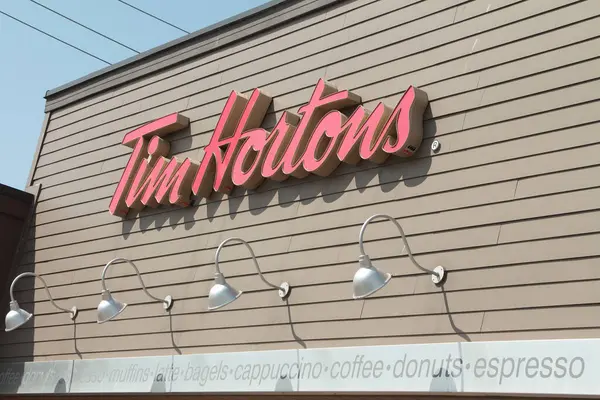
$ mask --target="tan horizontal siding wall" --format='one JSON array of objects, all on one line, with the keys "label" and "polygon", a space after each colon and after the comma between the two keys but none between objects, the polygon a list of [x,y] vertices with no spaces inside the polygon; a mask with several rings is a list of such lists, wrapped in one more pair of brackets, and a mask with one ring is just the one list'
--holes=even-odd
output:
[{"label": "tan horizontal siding wall", "polygon": [[[37,315],[26,329],[0,336],[0,358],[62,359],[353,345],[598,336],[600,285],[600,182],[600,95],[600,2],[593,0],[435,0],[361,0],[348,2],[298,22],[53,112],[33,180],[42,185],[35,221],[20,268],[44,274],[57,300],[65,306],[77,305],[81,311],[76,325],[50,305],[39,282],[33,290],[16,288],[21,305]],[[284,110],[295,110],[306,101],[320,76],[359,94],[368,108],[380,101],[393,106],[409,84],[427,91],[431,103],[425,117],[425,138],[419,152],[410,160],[391,159],[385,164],[342,165],[330,176],[267,182],[254,192],[236,188],[230,196],[215,195],[193,207],[148,209],[124,221],[110,215],[106,209],[131,150],[119,144],[126,131],[171,112],[181,112],[191,119],[190,134],[176,133],[169,137],[174,154],[200,159],[229,92],[262,88],[274,97],[273,110],[263,125],[271,127]],[[357,236],[363,220],[381,211],[399,219],[422,266],[444,265],[450,273],[442,290],[409,262],[394,227],[385,221],[368,226],[365,246],[377,265],[396,276],[385,289],[365,301],[351,300],[351,283],[358,255]],[[219,312],[206,312],[207,294],[213,280],[215,247],[229,236],[240,236],[251,243],[268,280],[289,281],[294,290],[285,304],[256,277],[245,247],[233,245],[222,252],[223,270],[231,284],[246,292],[239,300]],[[99,326],[95,322],[103,264],[117,255],[135,260],[149,289],[158,296],[172,295],[177,299],[170,315],[145,297],[132,270],[123,264],[112,268],[107,282],[116,297],[131,304],[117,320]],[[429,147],[435,138],[442,143],[441,151],[433,155]]]}]

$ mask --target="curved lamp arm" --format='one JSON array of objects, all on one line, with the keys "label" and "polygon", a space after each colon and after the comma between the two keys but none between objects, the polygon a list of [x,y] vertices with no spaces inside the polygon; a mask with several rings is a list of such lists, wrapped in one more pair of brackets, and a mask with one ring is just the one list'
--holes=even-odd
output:
[{"label": "curved lamp arm", "polygon": [[112,264],[119,261],[123,261],[127,263],[132,266],[136,273],[143,290],[146,294],[148,296],[158,302],[162,302],[167,310],[171,308],[172,304],[172,300],[171,296],[168,296],[164,299],[158,298],[149,293],[143,281],[140,273],[137,267],[131,260],[122,257],[118,257],[109,261],[104,268],[101,277],[102,287],[103,291],[107,291],[105,280],[105,276],[108,269]]},{"label": "curved lamp arm", "polygon": [[53,306],[61,311],[65,312],[70,314],[71,319],[74,320],[77,316],[78,312],[77,307],[73,307],[70,309],[66,309],[61,307],[57,305],[53,298],[45,281],[41,276],[35,273],[31,272],[22,273],[15,278],[11,284],[10,289],[10,294],[11,302],[15,302],[14,293],[14,288],[18,280],[24,277],[34,277],[39,279],[43,284],[49,299]]},{"label": "curved lamp arm", "polygon": [[399,230],[410,260],[415,266],[423,271],[431,274],[435,284],[440,283],[444,278],[445,272],[443,267],[438,267],[433,270],[430,270],[421,266],[414,258],[404,232],[401,226],[397,221],[397,220],[390,216],[385,214],[375,214],[368,218],[363,224],[360,230],[359,237],[359,246],[361,255],[366,256],[364,248],[363,239],[364,233],[368,224],[376,219],[385,219],[391,221]]},{"label": "curved lamp arm", "polygon": [[289,293],[290,288],[289,284],[285,281],[280,287],[270,282],[264,277],[260,268],[256,257],[253,250],[249,244],[244,240],[238,237],[232,237],[223,241],[218,247],[216,253],[215,260],[216,274],[222,275],[219,265],[219,256],[222,249],[227,243],[235,241],[244,244],[249,251],[251,255],[255,267],[262,281],[267,285],[274,289],[279,290],[280,297],[285,298]]}]

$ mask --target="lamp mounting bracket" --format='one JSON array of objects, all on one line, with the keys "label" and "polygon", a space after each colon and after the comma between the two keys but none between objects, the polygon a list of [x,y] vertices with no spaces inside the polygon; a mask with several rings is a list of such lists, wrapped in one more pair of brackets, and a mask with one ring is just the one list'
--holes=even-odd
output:
[{"label": "lamp mounting bracket", "polygon": [[279,297],[283,300],[285,300],[289,297],[291,288],[288,282],[282,282],[280,286],[278,291]]},{"label": "lamp mounting bracket", "polygon": [[174,300],[173,299],[171,295],[167,295],[164,300],[163,303],[163,308],[166,310],[164,311],[168,311],[172,308]]},{"label": "lamp mounting bracket", "polygon": [[443,266],[438,266],[433,270],[434,274],[431,275],[432,282],[434,283],[434,284],[439,286],[443,284],[445,280],[446,276],[446,272]]}]

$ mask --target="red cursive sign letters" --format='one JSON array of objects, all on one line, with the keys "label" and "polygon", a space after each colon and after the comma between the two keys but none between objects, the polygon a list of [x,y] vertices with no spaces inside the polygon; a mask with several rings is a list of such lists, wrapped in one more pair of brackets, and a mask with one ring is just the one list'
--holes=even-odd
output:
[{"label": "red cursive sign letters", "polygon": [[[298,109],[298,114],[284,112],[270,133],[260,127],[272,99],[257,88],[247,97],[233,91],[227,100],[209,144],[204,148],[204,156],[200,163],[190,159],[166,158],[171,145],[161,137],[189,126],[189,119],[177,113],[163,117],[126,134],[121,144],[134,148],[109,206],[110,213],[124,217],[130,208],[138,210],[145,206],[156,207],[160,204],[188,205],[191,193],[206,198],[214,191],[228,194],[235,185],[254,190],[265,179],[282,181],[291,176],[302,178],[311,173],[327,177],[341,162],[355,164],[364,159],[382,164],[391,154],[402,157],[409,157],[417,150],[422,140],[423,113],[428,103],[427,94],[411,85],[393,110],[380,102],[372,112],[360,106],[360,97],[348,91],[339,91],[333,86],[321,79],[317,84],[308,103]],[[338,110],[350,106],[358,106],[349,117]]]}]

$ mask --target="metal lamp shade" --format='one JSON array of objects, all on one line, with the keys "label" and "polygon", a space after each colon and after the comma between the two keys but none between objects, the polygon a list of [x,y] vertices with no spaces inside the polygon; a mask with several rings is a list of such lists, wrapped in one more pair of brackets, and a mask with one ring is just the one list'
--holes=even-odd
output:
[{"label": "metal lamp shade", "polygon": [[209,292],[208,301],[208,310],[215,310],[225,306],[237,299],[243,292],[239,291],[228,284],[225,280],[222,274],[218,273],[215,276],[215,284],[211,288]]},{"label": "metal lamp shade", "polygon": [[31,319],[32,314],[20,308],[20,307],[17,301],[10,301],[10,310],[7,314],[5,318],[5,331],[9,332],[18,328],[23,325]]},{"label": "metal lamp shade", "polygon": [[122,313],[127,306],[127,304],[116,301],[112,296],[109,290],[102,290],[102,300],[99,304],[97,308],[97,323],[103,323],[109,321],[113,319],[121,313]]},{"label": "metal lamp shade", "polygon": [[355,274],[353,280],[353,299],[359,299],[364,298],[372,294],[385,286],[391,278],[391,274],[381,272],[372,265],[370,259],[367,255],[361,255],[359,258],[359,268]]}]

